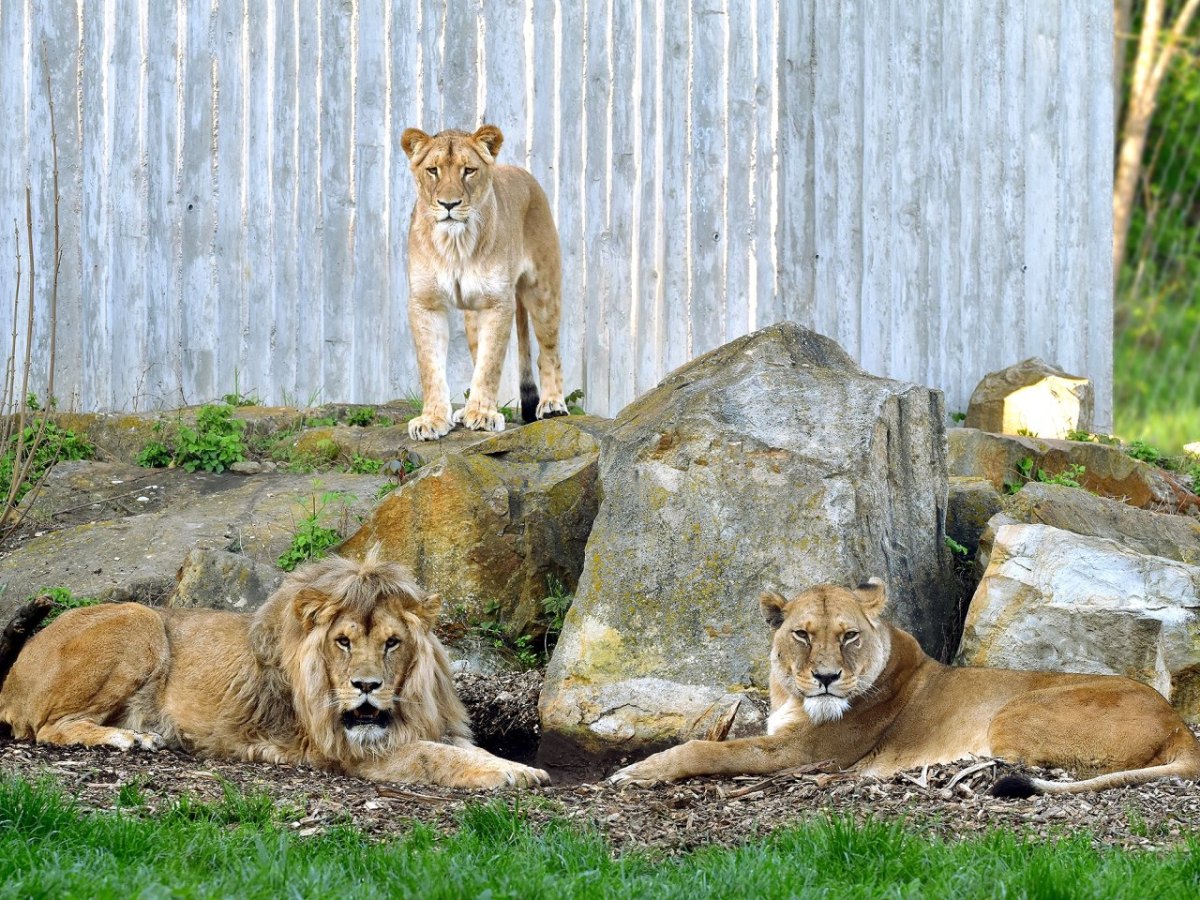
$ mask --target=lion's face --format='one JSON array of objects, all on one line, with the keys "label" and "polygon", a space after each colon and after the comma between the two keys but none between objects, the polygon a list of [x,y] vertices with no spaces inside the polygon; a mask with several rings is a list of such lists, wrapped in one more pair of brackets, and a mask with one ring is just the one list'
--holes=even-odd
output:
[{"label": "lion's face", "polygon": [[353,743],[365,747],[386,741],[393,726],[403,719],[404,712],[398,701],[404,682],[417,657],[417,642],[425,639],[404,616],[380,606],[369,616],[342,614],[332,622],[325,634],[321,647],[331,701],[330,707],[345,735]]},{"label": "lion's face", "polygon": [[886,665],[890,647],[887,628],[879,619],[887,599],[883,584],[873,580],[853,591],[833,585],[820,585],[798,595],[790,601],[775,593],[764,593],[760,598],[763,614],[775,632],[772,650],[772,670],[780,685],[790,694],[803,702],[804,709],[814,723],[839,719],[849,708],[854,698],[868,691]]},{"label": "lion's face", "polygon": [[417,184],[419,195],[418,208],[440,228],[453,235],[465,230],[476,219],[481,202],[491,194],[493,165],[503,140],[500,130],[494,126],[486,125],[472,134],[451,130],[443,131],[432,137],[417,129],[405,129],[400,143],[410,160],[410,167]]}]

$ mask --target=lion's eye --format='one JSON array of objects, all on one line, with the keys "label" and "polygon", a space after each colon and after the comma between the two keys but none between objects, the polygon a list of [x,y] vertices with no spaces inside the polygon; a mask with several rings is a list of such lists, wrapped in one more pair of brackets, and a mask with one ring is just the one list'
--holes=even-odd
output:
[{"label": "lion's eye", "polygon": [[859,637],[859,632],[851,630],[844,633],[842,639],[844,643],[850,643],[856,641]]},{"label": "lion's eye", "polygon": [[351,642],[349,638],[343,635],[336,638],[335,642],[341,649],[349,650],[351,646]]},{"label": "lion's eye", "polygon": [[463,172],[464,177],[468,177],[476,173],[477,169],[470,167],[464,167]]},{"label": "lion's eye", "polygon": [[809,635],[804,629],[796,629],[792,631],[792,636],[796,641],[807,644],[810,640]]},{"label": "lion's eye", "polygon": [[438,167],[427,167],[426,172],[431,176],[435,178],[438,176]]},{"label": "lion's eye", "polygon": [[392,636],[387,639],[384,646],[385,650],[391,650],[398,646],[402,642],[396,637]]}]

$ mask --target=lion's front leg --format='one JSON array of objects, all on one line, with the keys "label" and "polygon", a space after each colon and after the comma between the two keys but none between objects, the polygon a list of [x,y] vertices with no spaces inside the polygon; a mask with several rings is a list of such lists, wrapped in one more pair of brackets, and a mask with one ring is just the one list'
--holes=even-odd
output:
[{"label": "lion's front leg", "polygon": [[737,739],[723,742],[699,740],[692,740],[653,755],[619,770],[608,779],[615,785],[636,784],[645,785],[699,775],[718,775],[769,774],[813,761],[809,752],[797,742],[795,733]]},{"label": "lion's front leg", "polygon": [[448,314],[444,301],[433,295],[415,295],[410,298],[408,309],[410,326],[417,354],[422,390],[423,407],[421,414],[408,421],[408,430],[411,438],[417,440],[437,440],[452,430],[450,397],[446,374],[446,364],[449,342]]},{"label": "lion's front leg", "polygon": [[459,788],[484,788],[527,787],[548,782],[550,778],[545,771],[497,757],[477,747],[465,747],[426,741],[417,741],[399,747],[384,759],[363,761],[353,773],[373,780],[428,784]]},{"label": "lion's front leg", "polygon": [[496,297],[476,313],[477,347],[475,354],[475,366],[468,401],[464,407],[454,413],[453,421],[473,430],[502,431],[505,425],[504,417],[497,408],[497,395],[502,369],[515,314],[515,297],[510,295],[501,299]]}]

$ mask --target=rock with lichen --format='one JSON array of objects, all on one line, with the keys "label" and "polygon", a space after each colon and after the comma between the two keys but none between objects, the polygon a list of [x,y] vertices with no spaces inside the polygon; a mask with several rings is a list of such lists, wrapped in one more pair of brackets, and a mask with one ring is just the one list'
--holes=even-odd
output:
[{"label": "rock with lichen", "polygon": [[[893,620],[915,633],[929,652],[944,659],[956,645],[955,592],[942,528],[947,487],[942,398],[938,391],[867,375],[835,342],[791,323],[782,323],[736,340],[678,369],[619,414],[600,451],[601,505],[588,544],[576,599],[547,672],[541,704],[546,762],[570,762],[570,757],[624,753],[709,733],[744,695],[759,695],[767,687],[769,632],[759,613],[758,595],[767,588],[794,593],[817,582],[855,583],[876,575],[891,584]],[[754,703],[742,703],[733,720],[733,735],[762,728],[762,714]]]},{"label": "rock with lichen", "polygon": [[382,501],[340,550],[343,554],[357,555],[378,542],[385,557],[410,565],[419,583],[440,594],[447,614],[500,628],[510,640],[538,633],[551,578],[572,590],[582,568],[584,547],[599,504],[597,468],[600,440],[611,421],[592,416],[570,416],[541,421],[491,437],[426,464]]},{"label": "rock with lichen", "polygon": [[1122,675],[1145,682],[1164,694],[1189,721],[1200,721],[1200,566],[1131,549],[1125,540],[1074,533],[1047,525],[1015,522],[1000,523],[998,516],[987,569],[970,605],[957,662],[966,665],[1020,669]]}]

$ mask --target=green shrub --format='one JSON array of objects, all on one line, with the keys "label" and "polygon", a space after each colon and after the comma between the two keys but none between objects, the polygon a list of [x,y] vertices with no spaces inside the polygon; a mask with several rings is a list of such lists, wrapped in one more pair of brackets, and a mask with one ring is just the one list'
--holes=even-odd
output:
[{"label": "green shrub", "polygon": [[59,428],[54,422],[46,422],[43,430],[37,423],[26,426],[20,435],[14,434],[10,439],[9,445],[0,459],[0,495],[7,497],[13,485],[13,477],[19,477],[17,456],[18,438],[22,437],[22,461],[31,460],[23,481],[17,487],[14,498],[17,502],[35,485],[39,483],[53,465],[58,461],[91,459],[93,455],[92,445],[72,431]]},{"label": "green shrub", "polygon": [[179,425],[175,461],[188,472],[203,471],[218,473],[225,470],[235,463],[246,459],[246,446],[243,439],[245,422],[232,417],[233,408],[227,405],[210,405],[202,406],[197,415],[195,428],[184,424]]},{"label": "green shrub", "polygon": [[278,564],[284,571],[292,571],[301,563],[324,557],[329,550],[341,542],[342,537],[338,530],[321,524],[321,518],[327,507],[331,504],[340,502],[343,506],[343,515],[354,498],[344,492],[332,491],[325,491],[318,497],[315,493],[311,496],[309,510],[299,522],[290,547],[278,559]]}]

